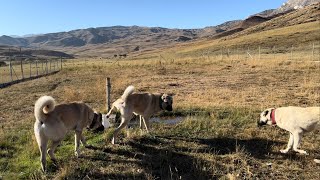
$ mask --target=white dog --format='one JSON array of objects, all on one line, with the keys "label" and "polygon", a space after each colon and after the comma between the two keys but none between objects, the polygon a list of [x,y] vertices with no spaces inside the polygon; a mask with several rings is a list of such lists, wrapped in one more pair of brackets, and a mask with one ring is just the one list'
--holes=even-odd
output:
[{"label": "white dog", "polygon": [[290,107],[271,108],[264,110],[260,115],[260,119],[258,122],[258,126],[267,124],[272,125],[276,125],[283,129],[289,131],[290,135],[289,141],[286,149],[281,150],[281,153],[286,153],[293,147],[293,151],[303,154],[308,154],[307,152],[299,148],[302,136],[305,132],[309,132],[315,129],[319,123],[320,119],[320,107],[305,107],[307,108],[288,106]]}]

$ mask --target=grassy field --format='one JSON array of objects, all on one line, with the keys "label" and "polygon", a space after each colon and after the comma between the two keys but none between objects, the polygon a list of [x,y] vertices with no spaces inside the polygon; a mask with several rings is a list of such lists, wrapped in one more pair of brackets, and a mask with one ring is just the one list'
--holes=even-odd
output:
[{"label": "grassy field", "polygon": [[[285,148],[289,134],[283,130],[273,127],[257,128],[256,123],[262,110],[266,108],[292,105],[297,106],[320,106],[320,89],[319,36],[319,27],[314,22],[301,25],[252,34],[245,37],[202,41],[128,57],[127,59],[114,60],[100,59],[77,59],[64,62],[63,70],[53,75],[17,84],[0,90],[0,179],[173,179],[319,179],[320,167],[313,162],[314,157],[320,158],[319,130],[306,134],[303,139],[302,147],[309,152],[309,157],[291,152],[284,156],[279,150]],[[82,101],[98,111],[105,112],[105,88],[106,77],[110,77],[112,84],[111,97],[113,101],[120,96],[128,85],[134,85],[139,92],[165,92],[174,94],[174,113],[160,113],[155,116],[184,116],[184,120],[177,124],[153,123],[151,133],[142,132],[134,125],[127,131],[122,131],[119,145],[111,145],[110,140],[114,127],[102,133],[85,132],[85,136],[93,147],[89,149],[81,147],[83,157],[79,158],[74,157],[74,135],[71,131],[56,152],[58,168],[48,159],[48,172],[44,175],[40,170],[39,152],[33,133],[34,116],[33,111],[35,101],[42,95],[49,95],[54,97],[58,103],[76,101]],[[261,57],[257,52],[260,45]],[[273,48],[277,43],[282,45]],[[0,69],[0,75],[5,72]]]},{"label": "grassy field", "polygon": [[[285,147],[288,136],[287,132],[274,127],[257,128],[256,124],[260,111],[265,108],[290,105],[303,106],[320,106],[320,88],[319,63],[311,61],[291,61],[276,59],[264,61],[205,58],[189,58],[179,58],[172,61],[134,60],[109,63],[99,60],[84,62],[79,61],[67,66],[59,73],[28,82],[24,82],[1,90],[0,97],[1,110],[0,115],[0,178],[6,179],[27,178],[36,179],[57,178],[80,179],[97,179],[101,178],[120,179],[241,179],[246,178],[273,179],[317,179],[320,174],[320,167],[313,162],[313,157],[320,157],[318,130],[306,135],[302,145],[311,155],[303,156],[292,152],[287,155],[280,154],[279,150]],[[111,77],[112,85],[112,99],[119,97],[128,85],[134,85],[138,91],[161,92],[174,93],[174,113],[165,115],[183,115],[187,119],[175,125],[168,125],[164,123],[154,123],[150,135],[134,127],[121,135],[121,144],[113,146],[109,143],[113,128],[99,134],[89,132],[85,133],[89,143],[95,147],[88,149],[82,147],[83,157],[78,159],[73,156],[74,136],[70,132],[56,152],[59,167],[55,167],[48,158],[48,174],[43,174],[40,170],[39,154],[33,133],[33,104],[42,95],[51,95],[59,102],[82,101],[99,111],[105,111],[105,77]]]}]

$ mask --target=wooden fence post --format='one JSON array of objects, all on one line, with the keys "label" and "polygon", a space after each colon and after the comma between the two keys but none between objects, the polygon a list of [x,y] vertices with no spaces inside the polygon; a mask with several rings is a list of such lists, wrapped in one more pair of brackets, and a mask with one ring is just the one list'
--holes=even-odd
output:
[{"label": "wooden fence post", "polygon": [[20,62],[21,66],[22,79],[24,79],[23,65],[22,59]]},{"label": "wooden fence post", "polygon": [[110,79],[111,78],[107,77],[106,82],[106,96],[107,103],[106,105],[107,111],[108,113],[111,108],[111,95],[110,97],[111,93],[111,84]]},{"label": "wooden fence post", "polygon": [[9,69],[10,67],[10,73],[11,81],[13,81],[12,72],[12,61],[10,56]]},{"label": "wooden fence post", "polygon": [[32,66],[31,62],[32,63],[30,60],[30,76],[28,77],[31,77],[32,73],[31,71],[33,70],[31,70]]},{"label": "wooden fence post", "polygon": [[60,57],[60,70],[62,70],[62,57]]},{"label": "wooden fence post", "polygon": [[48,74],[48,60],[46,60],[46,74]]},{"label": "wooden fence post", "polygon": [[36,74],[38,77],[38,61],[36,59]]},{"label": "wooden fence post", "polygon": [[51,72],[51,60],[49,60],[49,72]]}]

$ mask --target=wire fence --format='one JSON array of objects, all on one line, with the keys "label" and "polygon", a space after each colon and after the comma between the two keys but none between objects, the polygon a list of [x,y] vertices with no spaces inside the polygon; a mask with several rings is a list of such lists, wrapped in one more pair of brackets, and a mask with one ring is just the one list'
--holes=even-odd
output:
[{"label": "wire fence", "polygon": [[20,59],[10,58],[7,62],[3,63],[1,67],[0,68],[0,88],[2,88],[21,82],[45,76],[59,72],[62,68],[63,64],[62,58],[58,59],[42,60],[32,60],[26,61],[22,59]]},{"label": "wire fence", "polygon": [[[312,43],[307,46],[282,46],[263,47],[261,46],[223,47],[212,49],[208,48],[203,50],[195,51],[189,54],[187,53],[171,53],[168,51],[159,55],[151,56],[154,58],[147,58],[151,60],[158,60],[164,63],[167,61],[173,62],[178,59],[183,59],[187,57],[194,57],[206,60],[254,60],[258,61],[277,60],[300,61],[311,61],[320,62],[320,42],[316,43]],[[66,68],[66,69],[74,67],[93,64],[98,66],[109,63],[116,64],[124,60],[128,61],[133,60],[140,60],[146,58],[138,56],[114,57],[99,57],[95,59],[89,58],[91,59],[82,58],[84,59],[61,59],[63,58],[46,60],[28,60],[28,61],[12,58],[8,60],[0,62],[0,88],[6,87],[19,82],[37,78],[59,72],[62,68]]]},{"label": "wire fence", "polygon": [[295,45],[289,46],[271,46],[267,47],[259,46],[246,46],[248,47],[243,46],[237,47],[238,46],[228,47],[216,48],[212,49],[208,48],[204,50],[198,52],[200,56],[209,58],[220,59],[247,60],[249,59],[254,60],[262,60],[279,59],[283,60],[302,61],[320,61],[320,43],[318,42],[316,43],[311,43],[310,45],[300,46]]}]

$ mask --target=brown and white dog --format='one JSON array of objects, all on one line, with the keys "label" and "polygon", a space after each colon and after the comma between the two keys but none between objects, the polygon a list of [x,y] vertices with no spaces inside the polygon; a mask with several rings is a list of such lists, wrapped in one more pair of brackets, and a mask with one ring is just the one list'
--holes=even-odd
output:
[{"label": "brown and white dog", "polygon": [[259,127],[266,124],[271,125],[276,125],[281,128],[285,130],[289,131],[290,135],[287,147],[286,149],[280,150],[282,154],[283,153],[287,153],[292,147],[294,151],[303,154],[308,154],[305,150],[299,149],[301,140],[304,133],[309,132],[315,129],[319,125],[320,119],[320,107],[305,107],[307,108],[288,106],[290,107],[271,108],[264,110],[260,115],[260,120],[257,121]]},{"label": "brown and white dog", "polygon": [[45,171],[46,169],[46,161],[47,145],[49,140],[53,141],[49,150],[48,153],[52,161],[56,162],[56,159],[54,155],[54,151],[63,139],[68,131],[75,130],[75,155],[78,157],[80,154],[79,148],[80,140],[84,146],[87,146],[85,139],[82,134],[83,129],[86,127],[94,130],[99,129],[103,129],[101,120],[102,120],[101,114],[97,114],[89,107],[85,104],[76,102],[67,104],[62,104],[56,105],[55,101],[52,97],[48,96],[42,96],[37,100],[35,104],[34,113],[36,120],[34,126],[34,131],[35,135],[39,148],[41,156],[40,160],[41,162],[42,170]]},{"label": "brown and white dog", "polygon": [[119,110],[121,114],[121,122],[119,126],[115,131],[113,135],[112,144],[115,144],[117,135],[120,131],[122,129],[127,126],[133,115],[133,114],[140,115],[140,127],[143,120],[146,130],[149,131],[149,120],[152,115],[162,110],[172,111],[173,97],[167,94],[162,94],[140,93],[134,93],[134,86],[128,86],[121,97],[115,101],[112,105],[112,107],[106,116],[108,117],[112,112],[115,108]]}]

